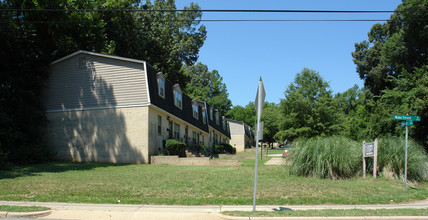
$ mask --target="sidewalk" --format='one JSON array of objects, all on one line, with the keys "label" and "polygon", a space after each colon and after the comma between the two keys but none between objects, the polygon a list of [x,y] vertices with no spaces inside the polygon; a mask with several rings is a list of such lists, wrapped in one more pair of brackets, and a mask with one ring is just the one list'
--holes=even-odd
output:
[{"label": "sidewalk", "polygon": [[[135,205],[113,204],[94,204],[72,203],[35,202],[0,201],[0,205],[31,206],[42,206],[51,208],[51,214],[37,218],[40,219],[125,219],[191,219],[189,220],[202,219],[204,220],[209,219],[215,220],[228,219],[307,219],[307,217],[303,218],[287,217],[262,218],[258,217],[231,217],[220,214],[223,211],[252,211],[252,205],[244,205],[240,206],[232,205],[218,206],[220,205],[196,206],[160,205]],[[403,204],[367,205],[312,205],[292,206],[258,205],[255,209],[259,211],[295,210],[324,209],[385,209],[410,208],[415,209],[428,208],[428,200],[424,200],[416,202]],[[347,219],[428,219],[428,216],[422,216],[420,217],[347,217]],[[314,217],[313,219],[342,219],[345,217]]]}]

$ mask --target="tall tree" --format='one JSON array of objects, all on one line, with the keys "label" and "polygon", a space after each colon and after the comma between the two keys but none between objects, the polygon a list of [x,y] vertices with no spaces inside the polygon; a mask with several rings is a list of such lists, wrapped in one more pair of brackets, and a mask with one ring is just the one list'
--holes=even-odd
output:
[{"label": "tall tree", "polygon": [[338,133],[342,135],[359,141],[365,138],[369,138],[366,124],[369,123],[369,115],[366,108],[366,89],[359,89],[358,85],[355,86],[342,93],[337,93],[334,97],[332,102],[333,106],[337,109],[337,115],[341,123],[342,128]]},{"label": "tall tree", "polygon": [[186,94],[192,98],[204,101],[218,109],[222,115],[225,115],[226,113],[232,107],[231,101],[228,97],[228,94],[226,86],[222,81],[222,78],[219,74],[217,70],[209,71],[206,65],[199,62],[196,65],[190,66],[185,65],[183,68],[184,75],[188,78],[188,82],[186,83],[185,90]]},{"label": "tall tree", "polygon": [[256,110],[254,102],[249,102],[245,107],[238,105],[235,106],[226,113],[226,117],[234,120],[241,121],[254,128],[255,127],[256,119]]},{"label": "tall tree", "polygon": [[327,82],[323,80],[319,73],[311,69],[305,68],[295,76],[294,82],[289,85],[285,92],[285,99],[281,100],[280,106],[283,116],[283,120],[280,125],[280,130],[275,136],[276,139],[282,141],[286,140],[291,141],[296,138],[301,137],[313,137],[319,135],[329,135],[334,134],[341,128],[340,123],[338,120],[337,111],[332,104],[332,93]]},{"label": "tall tree", "polygon": [[280,125],[281,117],[282,117],[281,112],[279,108],[279,105],[274,103],[265,102],[264,105],[262,114],[261,119],[261,121],[263,121],[264,128],[263,129],[263,141],[268,143],[269,145],[273,144],[276,140],[275,135],[278,133]]},{"label": "tall tree", "polygon": [[427,23],[428,17],[426,10],[428,7],[428,0],[405,0],[397,8],[395,12],[386,23],[373,25],[368,35],[369,39],[360,43],[355,44],[355,52],[352,53],[360,78],[364,80],[365,87],[374,95],[372,100],[367,103],[373,103],[367,108],[371,114],[371,121],[375,121],[370,128],[378,135],[392,134],[397,135],[402,132],[399,123],[393,122],[392,115],[397,114],[407,114],[418,115],[422,117],[421,122],[417,122],[414,127],[411,127],[411,136],[423,143],[428,149],[428,104],[427,100],[428,94],[427,78],[428,72],[428,27]]}]

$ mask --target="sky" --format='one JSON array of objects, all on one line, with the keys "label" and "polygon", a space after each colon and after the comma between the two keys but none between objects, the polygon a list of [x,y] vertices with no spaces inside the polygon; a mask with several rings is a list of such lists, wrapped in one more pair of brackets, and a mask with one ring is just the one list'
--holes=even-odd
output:
[{"label": "sky", "polygon": [[[306,67],[318,72],[329,85],[334,94],[345,91],[356,85],[363,88],[363,82],[359,77],[351,54],[355,49],[355,44],[368,39],[367,35],[373,24],[382,22],[375,21],[353,22],[337,22],[315,21],[307,22],[295,21],[267,22],[263,21],[241,22],[201,22],[207,29],[207,38],[199,53],[198,61],[207,65],[210,71],[218,70],[226,86],[233,105],[246,106],[250,101],[254,102],[260,77],[262,78],[266,92],[266,102],[278,103],[285,98],[284,91],[293,82],[296,75]],[[393,11],[402,2],[397,0],[303,0],[296,1],[281,0],[176,0],[177,9],[182,9],[192,2],[196,3],[204,10],[337,10],[354,11],[358,10],[381,11]],[[233,19],[237,20],[256,19],[262,20],[271,19],[283,20],[344,19],[389,19],[392,13],[339,14],[305,13],[223,13],[203,12],[202,20],[218,20]]]}]

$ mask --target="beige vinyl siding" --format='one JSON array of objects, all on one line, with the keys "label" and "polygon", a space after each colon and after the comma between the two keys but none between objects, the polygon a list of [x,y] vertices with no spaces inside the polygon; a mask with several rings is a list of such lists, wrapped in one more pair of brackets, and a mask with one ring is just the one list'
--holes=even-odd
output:
[{"label": "beige vinyl siding", "polygon": [[231,136],[233,134],[245,134],[244,124],[234,122],[230,121],[229,122],[230,132]]},{"label": "beige vinyl siding", "polygon": [[[146,78],[143,63],[139,63],[87,54],[79,54],[51,65],[50,73],[47,85],[48,85],[44,92],[43,104],[48,111],[98,108],[122,106],[135,106],[148,104],[148,96]],[[79,66],[79,58],[85,58],[86,62],[86,67]]]}]

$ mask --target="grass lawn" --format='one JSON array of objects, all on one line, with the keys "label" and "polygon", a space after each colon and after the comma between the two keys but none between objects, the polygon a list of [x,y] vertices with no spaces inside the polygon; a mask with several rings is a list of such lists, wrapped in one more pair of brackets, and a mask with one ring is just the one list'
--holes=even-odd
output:
[{"label": "grass lawn", "polygon": [[428,209],[389,209],[367,210],[358,209],[342,210],[336,210],[328,209],[326,210],[287,210],[270,212],[266,211],[249,212],[237,211],[232,211],[222,212],[222,214],[232,216],[257,217],[310,217],[321,216],[326,217],[349,216],[428,216]]},{"label": "grass lawn", "polygon": [[[21,166],[9,171],[0,171],[0,200],[76,202],[95,203],[116,203],[119,199],[121,203],[134,204],[171,204],[192,205],[215,204],[234,204],[251,205],[253,196],[254,172],[254,159],[242,159],[243,166],[237,167],[179,166],[157,165],[135,165],[91,163],[54,162],[28,166]],[[347,180],[328,180],[290,176],[286,166],[265,166],[264,164],[269,158],[264,158],[259,162],[258,177],[258,195],[257,204],[285,205],[310,204],[388,204],[392,201],[397,203],[428,198],[428,184],[425,182],[417,185],[409,184],[410,188],[406,192],[402,181],[379,178],[374,181],[371,177],[364,179],[359,177]]]},{"label": "grass lawn", "polygon": [[30,212],[41,211],[50,210],[50,208],[37,206],[16,206],[0,205],[0,211],[9,212]]}]

